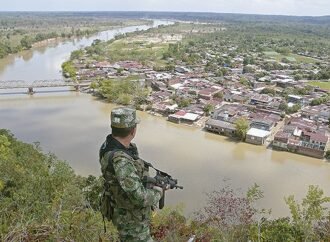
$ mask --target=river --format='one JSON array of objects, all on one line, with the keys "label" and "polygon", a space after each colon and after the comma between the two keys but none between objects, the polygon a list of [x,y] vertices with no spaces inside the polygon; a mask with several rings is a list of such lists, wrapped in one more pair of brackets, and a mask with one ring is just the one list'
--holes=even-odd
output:
[{"label": "river", "polygon": [[[206,193],[230,183],[235,188],[241,188],[243,192],[255,183],[259,184],[266,196],[257,205],[263,208],[272,208],[273,217],[288,215],[289,211],[284,202],[284,197],[293,194],[298,198],[302,198],[311,184],[318,185],[324,190],[326,194],[330,196],[330,164],[317,159],[284,152],[273,151],[264,147],[232,142],[225,137],[205,132],[197,128],[173,124],[160,117],[156,117],[142,112],[138,112],[141,122],[138,127],[137,135],[135,139],[142,157],[151,162],[157,167],[168,172],[178,179],[184,190],[168,191],[165,203],[172,205],[179,204],[184,204],[186,214],[190,214],[205,205]],[[103,102],[88,94],[72,92],[51,92],[49,93],[37,93],[32,96],[24,94],[10,94],[0,95],[0,128],[9,129],[18,138],[26,142],[32,142],[39,141],[44,151],[55,153],[60,159],[67,160],[77,174],[86,175],[90,174],[100,175],[100,168],[98,162],[98,149],[109,131],[109,114],[114,105]],[[0,61],[0,80],[12,80],[17,79],[32,80],[61,78],[60,67],[61,63],[69,57],[71,51],[90,44],[96,38],[105,40],[112,38],[116,33],[133,31],[138,27],[128,27],[123,29],[108,31],[91,37],[50,44],[44,47],[38,47],[26,52],[9,56]],[[138,29],[145,29],[149,26],[139,26]]]}]

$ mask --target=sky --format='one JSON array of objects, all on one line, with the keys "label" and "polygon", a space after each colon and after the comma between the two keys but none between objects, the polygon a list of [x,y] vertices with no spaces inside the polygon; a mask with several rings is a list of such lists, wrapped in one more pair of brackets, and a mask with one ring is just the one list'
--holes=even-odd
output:
[{"label": "sky", "polygon": [[90,1],[86,0],[2,0],[0,11],[173,11],[196,12],[208,12],[231,13],[266,14],[284,15],[315,16],[330,15],[330,0],[94,0]]}]

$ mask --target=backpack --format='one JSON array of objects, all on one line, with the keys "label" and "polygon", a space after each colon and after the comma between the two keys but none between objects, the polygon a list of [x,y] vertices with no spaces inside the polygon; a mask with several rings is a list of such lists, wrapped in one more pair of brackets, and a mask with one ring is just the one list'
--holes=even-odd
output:
[{"label": "backpack", "polygon": [[[106,219],[109,221],[111,221],[113,216],[114,210],[113,205],[112,207],[113,202],[109,190],[108,191],[107,186],[106,179],[104,182],[102,196],[101,194],[100,200],[100,204],[99,202],[100,207],[100,211],[102,215],[104,221]],[[114,153],[118,150],[115,150],[111,151],[107,160],[108,160],[108,164],[106,168],[107,169],[112,169],[113,171],[112,160]]]}]

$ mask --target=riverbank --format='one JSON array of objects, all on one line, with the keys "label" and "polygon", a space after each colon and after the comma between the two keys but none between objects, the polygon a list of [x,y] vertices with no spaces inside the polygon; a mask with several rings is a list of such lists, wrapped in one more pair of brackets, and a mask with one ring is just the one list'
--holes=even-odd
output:
[{"label": "riverbank", "polygon": [[77,38],[77,37],[84,38],[82,37],[87,37],[96,33],[100,32],[109,31],[115,29],[126,27],[134,26],[138,26],[143,24],[145,25],[152,24],[152,21],[150,20],[134,20],[136,21],[128,20],[122,20],[122,23],[121,21],[120,25],[108,27],[105,27],[105,26],[98,29],[95,29],[91,31],[89,31],[89,33],[85,35],[74,35],[68,38],[69,37],[61,37],[51,38],[36,42],[32,44],[32,48],[35,47],[43,47],[53,43],[60,42],[67,40],[71,40]]},{"label": "riverbank", "polygon": [[[70,66],[78,80],[91,79],[93,88],[109,101],[125,105],[133,105],[140,109],[139,105],[147,105],[149,110],[167,117],[170,122],[190,124],[202,123],[201,118],[210,115],[210,119],[205,124],[206,130],[242,140],[255,145],[272,145],[279,149],[323,159],[328,150],[330,129],[328,126],[330,107],[324,103],[328,99],[329,93],[309,85],[305,80],[294,80],[293,73],[300,71],[307,65],[314,68],[319,68],[315,61],[295,54],[297,61],[285,62],[283,58],[290,55],[276,53],[282,57],[272,61],[274,65],[271,69],[266,66],[270,52],[261,52],[259,57],[253,48],[245,53],[239,53],[227,43],[224,43],[221,65],[218,62],[216,53],[217,45],[213,35],[227,39],[232,33],[233,29],[224,28],[224,23],[203,24],[191,23],[175,23],[174,25],[123,35],[110,42],[98,42],[85,49],[81,49],[78,55],[70,61]],[[133,83],[145,87],[142,93],[148,93],[138,97],[130,91],[136,87],[122,88],[122,82],[127,86]],[[203,46],[205,40],[208,47]],[[239,46],[243,44],[234,42]]]},{"label": "riverbank", "polygon": [[89,36],[98,32],[105,31],[111,29],[147,24],[151,22],[147,20],[129,19],[120,19],[109,16],[105,16],[102,14],[95,14],[91,17],[81,14],[66,12],[58,12],[56,13],[52,12],[46,13],[26,12],[20,13],[17,17],[14,12],[0,12],[0,20],[4,25],[4,27],[0,29],[0,59],[10,54],[18,53],[23,50],[28,50],[33,47],[41,47],[53,42],[53,39],[57,39],[57,41],[79,37],[84,37]]},{"label": "riverbank", "polygon": [[[177,178],[184,187],[182,191],[169,191],[166,198],[166,204],[173,206],[181,202],[185,204],[185,212],[187,216],[205,205],[205,193],[218,189],[223,183],[223,179],[230,180],[232,188],[240,188],[244,190],[256,183],[260,185],[265,194],[259,205],[266,208],[272,208],[274,217],[288,216],[289,211],[282,198],[290,194],[295,194],[299,200],[305,196],[309,184],[316,184],[324,189],[325,194],[330,194],[329,181],[330,167],[316,159],[289,153],[273,151],[257,146],[235,142],[226,137],[206,132],[201,132],[199,128],[169,122],[162,118],[150,115],[144,112],[137,112],[141,120],[137,135],[134,141],[138,146],[141,157]],[[39,141],[45,152],[53,152],[62,160],[67,160],[76,173],[86,177],[91,174],[97,176],[101,173],[98,161],[98,150],[109,131],[109,113],[115,106],[85,93],[62,92],[35,93],[33,96],[25,95],[0,96],[0,105],[1,127],[11,130],[19,139],[29,143]],[[96,38],[106,40],[118,34],[118,31],[111,31],[86,39],[85,38],[46,47],[38,48],[25,52],[24,56],[15,55],[0,61],[0,80],[28,80],[61,79],[60,66],[63,61],[69,58],[71,52],[81,46],[89,46]],[[137,27],[122,28],[120,33],[127,31],[135,31]],[[137,26],[141,29],[147,26]]]}]

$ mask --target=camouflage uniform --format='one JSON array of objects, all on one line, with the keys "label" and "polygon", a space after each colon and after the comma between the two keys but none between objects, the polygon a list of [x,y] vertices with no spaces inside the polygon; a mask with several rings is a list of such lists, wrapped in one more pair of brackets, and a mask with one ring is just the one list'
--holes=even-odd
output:
[{"label": "camouflage uniform", "polygon": [[[149,228],[150,224],[151,208],[156,205],[160,199],[161,195],[159,191],[152,189],[146,189],[142,182],[143,176],[148,176],[148,170],[143,161],[139,159],[137,148],[132,142],[128,148],[124,146],[110,135],[108,135],[106,140],[100,150],[100,160],[102,172],[105,182],[106,190],[111,194],[111,204],[113,208],[112,222],[117,227],[121,241],[153,241],[151,237]],[[126,108],[119,108],[112,111],[111,116],[112,126],[122,128],[131,127],[137,123],[134,110]]]}]

